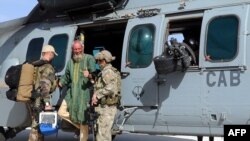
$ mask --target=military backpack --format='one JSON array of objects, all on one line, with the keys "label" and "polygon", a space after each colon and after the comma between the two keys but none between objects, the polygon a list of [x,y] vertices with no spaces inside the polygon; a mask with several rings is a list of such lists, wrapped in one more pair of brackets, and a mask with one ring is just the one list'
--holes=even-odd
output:
[{"label": "military backpack", "polygon": [[10,100],[14,100],[18,101],[25,102],[29,101],[32,96],[32,91],[34,90],[34,86],[37,74],[37,67],[41,66],[47,63],[47,61],[40,60],[30,63],[25,63],[13,66],[10,67],[7,71],[5,77],[5,82],[9,87],[10,88],[7,92],[6,95]]}]

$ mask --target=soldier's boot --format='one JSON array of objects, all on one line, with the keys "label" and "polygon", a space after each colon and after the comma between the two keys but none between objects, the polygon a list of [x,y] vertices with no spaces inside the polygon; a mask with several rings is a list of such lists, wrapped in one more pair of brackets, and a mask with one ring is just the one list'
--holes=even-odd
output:
[{"label": "soldier's boot", "polygon": [[44,141],[44,136],[42,134],[38,134],[38,141]]},{"label": "soldier's boot", "polygon": [[6,132],[6,139],[12,138],[16,136],[16,134],[17,134],[22,131],[26,129],[26,127],[17,127],[15,128],[8,128]]},{"label": "soldier's boot", "polygon": [[88,125],[80,125],[80,141],[87,141],[88,139]]},{"label": "soldier's boot", "polygon": [[44,136],[41,134],[40,134],[38,130],[34,128],[32,128],[30,133],[28,141],[44,141]]},{"label": "soldier's boot", "polygon": [[16,136],[17,133],[16,132],[15,128],[8,128],[8,129],[5,134],[6,139],[12,138]]}]

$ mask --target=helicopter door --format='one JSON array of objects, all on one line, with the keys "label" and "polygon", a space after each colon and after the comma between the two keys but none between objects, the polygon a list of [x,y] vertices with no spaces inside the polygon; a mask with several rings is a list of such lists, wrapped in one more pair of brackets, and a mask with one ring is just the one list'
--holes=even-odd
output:
[{"label": "helicopter door", "polygon": [[246,35],[248,35],[248,27],[247,23],[249,6],[248,8],[248,5],[238,6],[214,9],[205,11],[203,20],[202,25],[201,35],[206,35],[201,37],[200,42],[201,42],[200,47],[200,66],[203,70],[207,70],[217,68],[223,68],[227,67],[229,69],[244,69],[246,66],[245,55],[246,57]]},{"label": "helicopter door", "polygon": [[[223,131],[216,127],[226,124],[232,124],[232,121],[236,121],[241,124],[245,122],[244,118],[231,116],[237,114],[238,111],[236,107],[244,107],[244,104],[250,102],[244,97],[248,97],[248,93],[241,93],[241,95],[234,95],[239,91],[245,91],[246,87],[248,83],[245,78],[246,70],[247,55],[249,46],[247,44],[249,33],[249,5],[241,5],[239,6],[223,7],[205,11],[202,26],[201,35],[206,35],[201,37],[200,64],[199,64],[203,71],[202,75],[203,79],[203,95],[206,101],[206,106],[203,110],[203,114],[208,116],[206,120],[210,127],[211,134],[223,134]],[[242,96],[242,99],[237,98]],[[221,100],[225,98],[228,100]],[[232,105],[231,99],[234,103]]]},{"label": "helicopter door", "polygon": [[160,15],[156,15],[158,16],[142,18],[137,18],[129,20],[127,26],[124,39],[123,47],[121,68],[122,80],[122,91],[121,89],[122,97],[122,104],[125,106],[157,106],[158,102],[158,95],[157,84],[155,80],[156,71],[155,70],[154,65],[152,61],[154,56],[159,55],[157,48],[159,47],[163,37],[163,22],[165,17]]}]

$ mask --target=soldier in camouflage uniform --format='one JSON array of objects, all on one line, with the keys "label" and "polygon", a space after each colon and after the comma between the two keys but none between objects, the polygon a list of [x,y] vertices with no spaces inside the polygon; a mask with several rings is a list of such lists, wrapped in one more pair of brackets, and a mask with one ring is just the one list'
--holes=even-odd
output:
[{"label": "soldier in camouflage uniform", "polygon": [[97,120],[98,129],[97,133],[96,138],[97,141],[111,141],[112,139],[112,132],[111,134],[112,127],[117,110],[117,107],[120,103],[120,94],[121,82],[121,78],[120,74],[118,70],[112,66],[110,62],[114,60],[115,56],[114,58],[109,51],[105,50],[103,50],[96,55],[96,59],[101,69],[101,71],[98,75],[96,82],[94,86],[94,93],[92,99],[92,105],[96,105],[97,106],[95,109],[99,116]]},{"label": "soldier in camouflage uniform", "polygon": [[55,55],[57,55],[53,46],[49,45],[45,45],[42,49],[42,56],[40,62],[45,62],[45,63],[37,68],[36,72],[37,74],[35,82],[35,90],[37,95],[28,105],[31,115],[32,122],[31,129],[31,130],[28,141],[42,141],[44,140],[44,136],[39,132],[38,124],[39,114],[42,110],[50,110],[53,108],[50,104],[50,94],[55,90],[56,86],[56,80],[55,71],[52,65],[50,64]]}]

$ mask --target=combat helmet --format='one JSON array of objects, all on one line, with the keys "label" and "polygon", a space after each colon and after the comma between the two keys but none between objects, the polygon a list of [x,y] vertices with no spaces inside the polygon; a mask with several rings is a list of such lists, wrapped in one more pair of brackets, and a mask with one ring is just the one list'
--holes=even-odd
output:
[{"label": "combat helmet", "polygon": [[95,58],[97,60],[103,60],[103,59],[107,61],[105,62],[109,62],[108,63],[116,59],[114,58],[116,57],[112,56],[112,55],[109,51],[105,50],[103,50],[97,54]]}]

